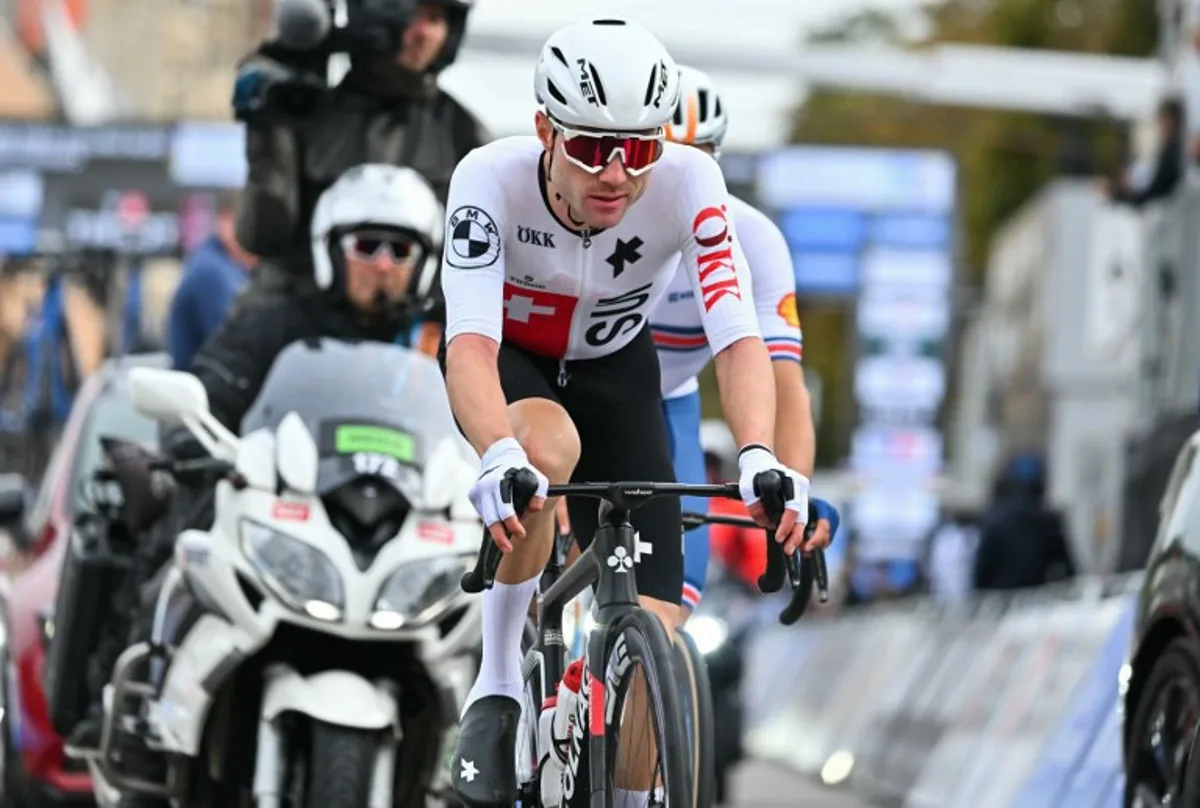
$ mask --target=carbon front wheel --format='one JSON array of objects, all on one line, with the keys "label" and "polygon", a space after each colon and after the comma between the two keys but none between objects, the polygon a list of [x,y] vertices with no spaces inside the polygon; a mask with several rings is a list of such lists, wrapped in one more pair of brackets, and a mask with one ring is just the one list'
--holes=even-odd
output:
[{"label": "carbon front wheel", "polygon": [[605,719],[608,806],[614,806],[617,788],[643,792],[649,786],[651,808],[692,808],[691,769],[688,763],[688,738],[674,662],[677,655],[662,623],[650,612],[638,610],[622,618],[615,628],[605,667],[607,685]]}]

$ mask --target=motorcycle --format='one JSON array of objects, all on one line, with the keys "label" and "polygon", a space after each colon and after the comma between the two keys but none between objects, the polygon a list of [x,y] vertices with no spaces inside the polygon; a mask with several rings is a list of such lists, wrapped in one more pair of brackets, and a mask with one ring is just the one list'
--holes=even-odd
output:
[{"label": "motorcycle", "polygon": [[[204,389],[191,374],[140,368],[131,375],[132,398],[139,410],[163,423],[185,425],[209,456],[161,466],[178,480],[208,476],[215,481],[215,517],[211,530],[184,530],[178,537],[155,604],[153,639],[123,652],[105,691],[105,721],[100,750],[87,758],[99,804],[111,805],[117,792],[134,792],[170,799],[176,806],[255,805],[261,808],[382,808],[425,805],[427,794],[449,783],[444,767],[454,726],[477,664],[478,604],[463,594],[458,579],[474,564],[482,528],[466,496],[479,462],[456,430],[438,367],[430,358],[396,346],[323,340],[293,344],[279,355],[237,438],[210,414]],[[128,764],[130,742],[161,756],[160,777]]]}]

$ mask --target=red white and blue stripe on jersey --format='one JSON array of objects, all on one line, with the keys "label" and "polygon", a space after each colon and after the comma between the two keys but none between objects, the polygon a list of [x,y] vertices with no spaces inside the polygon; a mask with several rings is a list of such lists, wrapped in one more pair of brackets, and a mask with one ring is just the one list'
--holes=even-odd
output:
[{"label": "red white and blue stripe on jersey", "polygon": [[707,350],[709,346],[707,337],[702,326],[696,327],[682,327],[652,324],[651,328],[654,341],[658,350],[672,352],[689,352],[699,350]]},{"label": "red white and blue stripe on jersey", "polygon": [[771,360],[790,360],[798,363],[802,361],[803,351],[803,338],[782,337],[769,337],[765,339]]},{"label": "red white and blue stripe on jersey", "polygon": [[[708,342],[703,327],[682,327],[651,324],[652,334],[657,350],[676,353],[689,352],[708,349]],[[801,338],[791,337],[770,337],[765,340],[771,359],[801,362],[803,353],[803,342]]]}]

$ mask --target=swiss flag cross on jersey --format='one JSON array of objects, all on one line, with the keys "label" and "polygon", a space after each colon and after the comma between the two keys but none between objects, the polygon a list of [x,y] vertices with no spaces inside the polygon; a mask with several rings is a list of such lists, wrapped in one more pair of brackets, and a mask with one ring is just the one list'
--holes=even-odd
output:
[{"label": "swiss flag cross on jersey", "polygon": [[560,358],[566,353],[569,342],[573,314],[578,302],[576,298],[540,290],[523,288],[508,282],[504,283],[504,310],[503,339],[538,355]]}]

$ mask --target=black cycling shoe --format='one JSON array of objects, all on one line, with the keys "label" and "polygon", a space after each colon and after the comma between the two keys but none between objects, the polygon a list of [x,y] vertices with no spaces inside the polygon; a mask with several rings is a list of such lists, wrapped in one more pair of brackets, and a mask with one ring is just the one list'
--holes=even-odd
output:
[{"label": "black cycling shoe", "polygon": [[462,720],[451,769],[452,785],[455,794],[469,808],[510,808],[518,797],[515,766],[515,742],[521,707],[517,701],[506,696],[492,695],[475,701],[467,710]]}]

